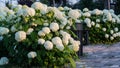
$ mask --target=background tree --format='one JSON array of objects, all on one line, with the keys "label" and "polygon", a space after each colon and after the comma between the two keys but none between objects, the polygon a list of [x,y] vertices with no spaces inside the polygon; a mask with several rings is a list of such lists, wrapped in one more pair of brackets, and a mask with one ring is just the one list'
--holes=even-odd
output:
[{"label": "background tree", "polygon": [[93,2],[93,0],[80,0],[76,5],[75,3],[74,8],[79,8],[80,9],[87,8],[91,10],[98,8],[99,9],[104,9],[104,0],[101,0]]},{"label": "background tree", "polygon": [[116,14],[120,14],[120,0],[116,0],[115,10]]}]

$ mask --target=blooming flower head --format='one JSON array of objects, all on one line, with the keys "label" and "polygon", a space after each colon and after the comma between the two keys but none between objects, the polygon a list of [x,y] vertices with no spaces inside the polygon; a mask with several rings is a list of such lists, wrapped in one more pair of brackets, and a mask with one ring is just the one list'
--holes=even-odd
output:
[{"label": "blooming flower head", "polygon": [[34,29],[33,28],[29,28],[26,33],[28,35],[30,35],[33,31]]},{"label": "blooming flower head", "polygon": [[64,49],[64,45],[62,44],[57,44],[56,47],[58,50],[63,51]]},{"label": "blooming flower head", "polygon": [[117,27],[113,29],[116,31],[116,33],[119,29]]},{"label": "blooming flower head", "polygon": [[51,31],[50,32],[50,28],[46,27],[43,27],[42,30],[45,34],[49,34]]},{"label": "blooming flower head", "polygon": [[33,51],[32,51],[27,54],[28,58],[35,58],[37,55],[37,53]]},{"label": "blooming flower head", "polygon": [[4,65],[9,63],[9,59],[6,57],[1,57],[0,61],[0,65]]},{"label": "blooming flower head", "polygon": [[38,34],[40,36],[45,36],[45,33],[43,31],[39,31]]},{"label": "blooming flower head", "polygon": [[45,14],[47,11],[47,5],[43,4],[39,2],[36,2],[32,4],[31,7],[37,10],[40,10],[42,14]]},{"label": "blooming flower head", "polygon": [[105,38],[109,38],[109,34],[105,34]]},{"label": "blooming flower head", "polygon": [[51,23],[50,25],[50,29],[54,32],[58,31],[59,30],[59,26],[58,23]]},{"label": "blooming flower head", "polygon": [[77,10],[70,10],[68,14],[68,16],[72,18],[72,19],[76,19],[80,17],[81,15],[79,11]]},{"label": "blooming flower head", "polygon": [[42,44],[42,46],[45,42],[45,40],[43,39],[38,39],[38,44]]},{"label": "blooming flower head", "polygon": [[106,28],[101,29],[104,31],[106,31]]},{"label": "blooming flower head", "polygon": [[84,8],[83,10],[84,12],[88,12],[90,10],[88,8]]},{"label": "blooming flower head", "polygon": [[53,43],[50,41],[46,41],[44,44],[45,49],[48,50],[52,50],[53,48]]},{"label": "blooming flower head", "polygon": [[52,43],[56,45],[61,44],[62,44],[62,41],[60,37],[55,37],[52,39]]},{"label": "blooming flower head", "polygon": [[16,41],[20,42],[26,39],[26,32],[23,31],[19,31],[15,33],[15,39]]},{"label": "blooming flower head", "polygon": [[9,29],[4,27],[0,27],[0,35],[8,34],[9,30]]}]

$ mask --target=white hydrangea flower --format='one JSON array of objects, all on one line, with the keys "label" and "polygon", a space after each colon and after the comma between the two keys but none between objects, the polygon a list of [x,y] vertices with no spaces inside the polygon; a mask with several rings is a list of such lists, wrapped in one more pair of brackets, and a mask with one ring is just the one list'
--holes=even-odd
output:
[{"label": "white hydrangea flower", "polygon": [[60,37],[55,37],[52,39],[52,43],[56,45],[61,44],[62,44],[62,41]]},{"label": "white hydrangea flower", "polygon": [[50,29],[51,28],[45,27],[41,29],[43,30],[42,31],[46,34],[49,34],[51,32]]},{"label": "white hydrangea flower", "polygon": [[20,42],[26,39],[26,32],[23,31],[19,31],[15,33],[15,39],[16,41]]},{"label": "white hydrangea flower", "polygon": [[58,7],[59,10],[64,10],[64,8],[62,7]]},{"label": "white hydrangea flower", "polygon": [[0,41],[4,40],[3,39],[3,36],[0,36]]},{"label": "white hydrangea flower", "polygon": [[10,30],[13,32],[17,31],[16,27],[13,25]]},{"label": "white hydrangea flower", "polygon": [[106,31],[106,28],[102,28],[103,31]]},{"label": "white hydrangea flower", "polygon": [[36,27],[37,25],[38,24],[32,23],[31,25]]},{"label": "white hydrangea flower", "polygon": [[70,26],[74,24],[73,23],[71,19],[67,21],[69,22],[68,23]]},{"label": "white hydrangea flower", "polygon": [[110,13],[114,13],[114,10],[112,9],[109,10]]},{"label": "white hydrangea flower", "polygon": [[99,15],[101,15],[101,11],[98,9],[94,9],[92,12],[92,14]]},{"label": "white hydrangea flower", "polygon": [[96,19],[96,22],[99,23],[100,21],[100,19]]},{"label": "white hydrangea flower", "polygon": [[6,57],[1,57],[0,61],[0,65],[4,65],[9,63],[9,59]]},{"label": "white hydrangea flower", "polygon": [[97,23],[96,26],[98,29],[100,26],[100,24]]},{"label": "white hydrangea flower", "polygon": [[42,46],[45,42],[45,40],[43,39],[38,39],[38,44],[42,44]]},{"label": "white hydrangea flower", "polygon": [[37,53],[33,51],[32,51],[27,54],[28,58],[35,58],[37,55]]},{"label": "white hydrangea flower", "polygon": [[89,12],[85,12],[84,14],[83,12],[83,16],[88,17],[92,16],[91,15]]},{"label": "white hydrangea flower", "polygon": [[95,24],[94,20],[93,22],[92,20],[91,25],[94,26]]},{"label": "white hydrangea flower", "polygon": [[23,16],[34,16],[35,14],[35,10],[32,8],[23,8],[22,10]]},{"label": "white hydrangea flower", "polygon": [[107,15],[107,21],[112,21],[112,16],[109,12]]},{"label": "white hydrangea flower", "polygon": [[56,8],[55,7],[54,16],[55,17],[60,20],[62,20],[64,17],[63,13]]},{"label": "white hydrangea flower", "polygon": [[116,21],[116,19],[114,18],[112,18],[112,22],[115,23]]},{"label": "white hydrangea flower", "polygon": [[58,31],[59,30],[59,26],[58,23],[54,23],[54,22],[50,24],[50,29],[54,32]]},{"label": "white hydrangea flower", "polygon": [[112,30],[110,30],[110,33],[113,34],[115,32]]},{"label": "white hydrangea flower", "polygon": [[72,28],[69,26],[67,26],[66,29],[68,29],[68,30]]},{"label": "white hydrangea flower", "polygon": [[64,45],[62,44],[57,44],[56,47],[58,50],[63,51],[64,49]]},{"label": "white hydrangea flower", "polygon": [[84,8],[83,10],[84,12],[88,12],[90,10],[88,8]]},{"label": "white hydrangea flower", "polygon": [[113,29],[117,32],[119,29],[116,27]]},{"label": "white hydrangea flower", "polygon": [[88,18],[85,18],[84,22],[86,23],[86,24],[91,22],[92,21]]},{"label": "white hydrangea flower", "polygon": [[112,35],[114,36],[112,37],[117,37],[117,33],[116,33]]},{"label": "white hydrangea flower", "polygon": [[118,32],[118,36],[120,37],[120,32]]},{"label": "white hydrangea flower", "polygon": [[87,27],[91,28],[91,23],[86,23],[87,25]]},{"label": "white hydrangea flower", "polygon": [[63,29],[65,26],[66,25],[60,24],[60,29]]},{"label": "white hydrangea flower", "polygon": [[105,34],[105,38],[109,38],[109,34]]},{"label": "white hydrangea flower", "polygon": [[64,10],[70,10],[72,8],[70,8],[66,6],[65,5]]},{"label": "white hydrangea flower", "polygon": [[76,52],[79,51],[80,41],[75,41],[72,43],[73,44],[68,47]]},{"label": "white hydrangea flower", "polygon": [[68,12],[68,16],[72,18],[72,19],[76,19],[80,17],[81,15],[79,11],[77,10],[71,10]]},{"label": "white hydrangea flower", "polygon": [[26,33],[28,35],[29,35],[35,30],[33,28],[29,28]]},{"label": "white hydrangea flower", "polygon": [[40,36],[45,36],[45,33],[43,31],[39,31],[38,34]]},{"label": "white hydrangea flower", "polygon": [[45,14],[47,11],[47,5],[43,4],[39,2],[35,2],[30,6],[33,8],[37,10],[40,10],[42,14]]},{"label": "white hydrangea flower", "polygon": [[115,38],[111,36],[110,39],[111,40],[113,40]]},{"label": "white hydrangea flower", "polygon": [[79,19],[75,20],[76,23],[80,23],[84,20],[77,20]]},{"label": "white hydrangea flower", "polygon": [[68,45],[69,41],[70,40],[66,37],[68,36],[62,38],[62,40],[64,45]]},{"label": "white hydrangea flower", "polygon": [[50,25],[47,23],[42,24],[47,27],[48,26]]},{"label": "white hydrangea flower", "polygon": [[72,44],[75,40],[71,37],[69,40],[70,43]]},{"label": "white hydrangea flower", "polygon": [[48,50],[52,50],[53,48],[53,43],[50,41],[46,41],[44,44],[45,49]]},{"label": "white hydrangea flower", "polygon": [[9,30],[9,29],[4,27],[0,27],[0,35],[8,34]]}]

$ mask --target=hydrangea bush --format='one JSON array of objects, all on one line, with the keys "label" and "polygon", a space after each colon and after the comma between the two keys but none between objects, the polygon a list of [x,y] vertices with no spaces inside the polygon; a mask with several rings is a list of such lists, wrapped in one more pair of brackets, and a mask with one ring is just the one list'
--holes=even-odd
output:
[{"label": "hydrangea bush", "polygon": [[85,8],[86,9],[83,9],[82,13],[82,17],[80,19],[81,23],[82,21],[84,25],[84,29],[90,30],[89,31],[89,39],[91,43],[105,43],[103,44],[108,43],[106,44],[111,43],[119,42],[120,40],[120,28],[119,30],[120,24],[120,20],[119,16],[114,13],[114,10],[108,10],[104,9],[104,10],[95,9],[91,11],[89,9]]},{"label": "hydrangea bush", "polygon": [[1,65],[7,64],[9,61],[9,64],[14,65],[22,66],[27,67],[31,66],[48,67],[48,68],[59,67],[63,66],[69,63],[70,63],[71,66],[75,68],[75,63],[74,61],[77,57],[76,53],[79,49],[80,41],[74,40],[73,36],[75,36],[75,35],[70,29],[75,23],[76,20],[81,16],[79,10],[73,10],[67,7],[59,9],[55,7],[49,7],[46,5],[39,2],[34,2],[31,7],[24,5],[11,6],[11,8],[0,8],[0,51],[1,52],[0,57],[1,57],[0,64]]}]

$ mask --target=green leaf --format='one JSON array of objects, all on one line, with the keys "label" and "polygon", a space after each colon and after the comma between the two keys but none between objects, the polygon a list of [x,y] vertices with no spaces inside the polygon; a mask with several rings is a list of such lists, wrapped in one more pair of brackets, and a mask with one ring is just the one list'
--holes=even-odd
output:
[{"label": "green leaf", "polygon": [[43,24],[42,20],[43,22],[43,19],[39,19],[35,20],[34,24],[35,22],[35,24],[42,25]]},{"label": "green leaf", "polygon": [[70,62],[71,66],[71,68],[76,68],[76,64],[74,60],[72,58],[68,58]]}]

